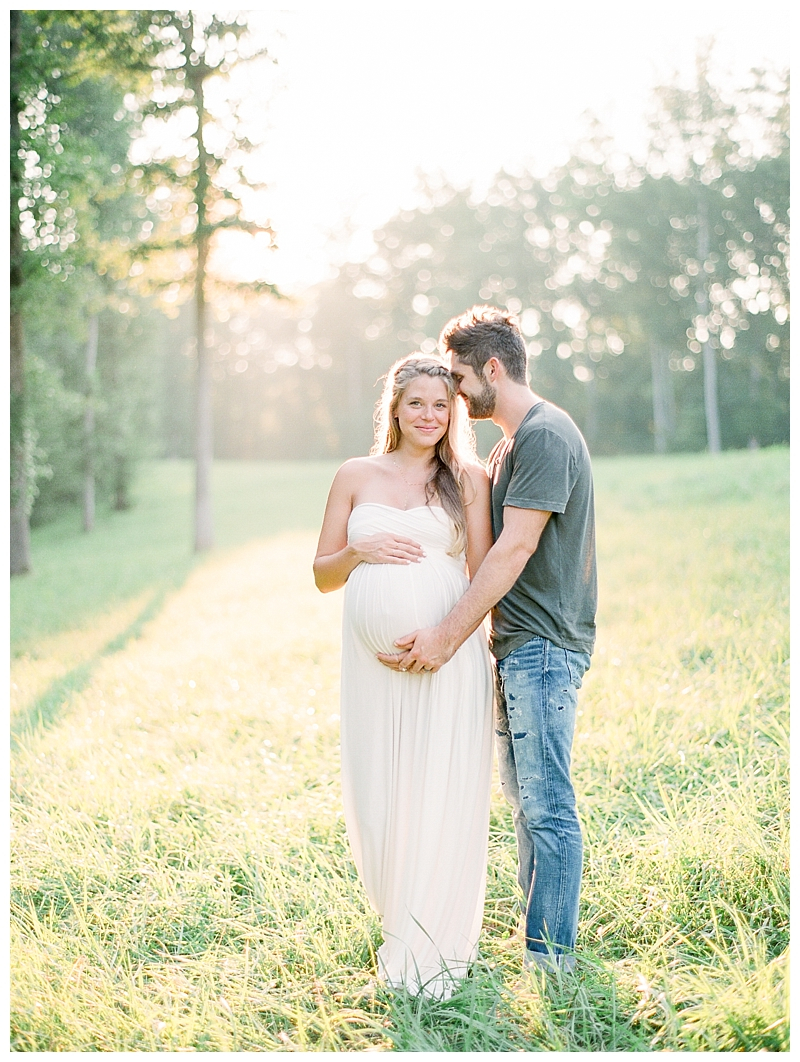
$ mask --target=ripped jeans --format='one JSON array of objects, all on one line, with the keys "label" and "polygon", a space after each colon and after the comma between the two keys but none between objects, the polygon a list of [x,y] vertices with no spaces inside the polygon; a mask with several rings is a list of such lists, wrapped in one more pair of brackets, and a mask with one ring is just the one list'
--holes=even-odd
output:
[{"label": "ripped jeans", "polygon": [[536,636],[496,663],[496,738],[500,778],[504,794],[513,809],[519,861],[518,881],[526,898],[526,947],[531,952],[547,956],[548,946],[556,956],[575,947],[582,868],[582,840],[570,770],[570,757],[576,717],[577,690],[590,663],[589,654],[560,648],[544,637]]}]

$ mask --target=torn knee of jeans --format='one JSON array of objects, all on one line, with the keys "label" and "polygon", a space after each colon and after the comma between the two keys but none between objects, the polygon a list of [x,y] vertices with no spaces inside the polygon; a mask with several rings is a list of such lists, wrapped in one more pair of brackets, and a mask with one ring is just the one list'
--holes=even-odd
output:
[{"label": "torn knee of jeans", "polygon": [[538,812],[540,802],[537,793],[538,786],[534,783],[519,783],[518,788],[519,800],[521,805],[524,809],[523,814],[525,822],[538,821],[539,816]]},{"label": "torn knee of jeans", "polygon": [[513,739],[518,740],[525,738],[527,736],[527,732],[520,732],[516,733],[513,733],[512,736]]},{"label": "torn knee of jeans", "polygon": [[529,775],[522,776],[518,778],[520,790],[531,783],[542,782],[542,774],[531,774]]}]

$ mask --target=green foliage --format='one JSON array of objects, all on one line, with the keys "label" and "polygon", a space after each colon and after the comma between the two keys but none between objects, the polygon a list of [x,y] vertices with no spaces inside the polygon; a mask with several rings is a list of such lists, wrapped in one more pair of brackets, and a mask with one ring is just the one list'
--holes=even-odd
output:
[{"label": "green foliage", "polygon": [[11,445],[12,465],[19,461],[23,474],[15,478],[11,483],[10,502],[12,507],[20,505],[28,518],[41,491],[41,482],[50,479],[53,474],[52,466],[44,462],[48,453],[39,445],[40,437],[34,426],[35,421],[31,411],[26,409],[24,413],[15,419]]},{"label": "green foliage", "polygon": [[[365,453],[371,442],[373,405],[390,362],[416,348],[432,351],[442,323],[474,303],[489,302],[519,313],[529,347],[532,386],[574,415],[595,454],[698,450],[707,445],[706,394],[701,359],[711,350],[718,374],[717,397],[724,449],[786,443],[789,423],[788,218],[788,82],[780,71],[753,71],[736,91],[723,93],[708,77],[708,56],[700,55],[694,84],[660,86],[653,98],[651,146],[644,160],[625,159],[594,120],[567,162],[546,175],[500,172],[484,197],[434,178],[424,180],[416,209],[400,211],[374,233],[374,248],[364,261],[343,263],[338,275],[295,302],[276,302],[272,289],[233,293],[209,277],[204,325],[190,305],[198,264],[221,228],[271,231],[246,215],[249,139],[205,103],[206,86],[218,103],[231,65],[254,54],[243,17],[160,11],[14,12],[19,46],[12,67],[12,109],[21,123],[12,133],[12,211],[21,210],[20,284],[11,294],[23,313],[32,361],[25,374],[31,393],[12,392],[13,451],[30,475],[16,480],[41,524],[78,499],[89,448],[80,424],[90,400],[95,410],[94,455],[101,503],[111,497],[124,506],[136,460],[151,453],[182,458],[193,453],[197,423],[192,406],[198,351],[208,344],[216,455],[226,458],[322,459]],[[169,120],[190,111],[198,122],[186,151],[130,167],[127,157],[147,118]],[[100,313],[100,346],[95,392],[89,400],[84,358],[88,319]],[[492,425],[480,424],[477,437],[484,455],[497,435]]]},{"label": "green foliage", "polygon": [[[341,816],[338,740],[339,595],[318,595],[309,574],[316,535],[299,530],[259,541],[256,536],[317,525],[333,466],[221,465],[214,489],[222,512],[238,501],[224,534],[231,548],[211,555],[136,628],[142,600],[130,598],[127,613],[79,608],[91,565],[103,576],[106,607],[151,585],[153,560],[175,539],[189,557],[189,468],[170,464],[151,467],[137,510],[109,515],[92,542],[62,524],[34,532],[39,593],[67,599],[56,626],[80,625],[46,640],[36,628],[12,668],[16,720],[24,717],[13,761],[11,1045],[20,1051],[365,1051],[788,1051],[787,937],[788,915],[788,453],[778,448],[754,453],[601,459],[596,462],[601,605],[598,649],[581,692],[573,765],[586,844],[578,968],[574,975],[522,974],[520,948],[508,940],[518,917],[512,819],[497,787],[492,802],[488,886],[480,959],[468,981],[446,1004],[417,999],[370,984],[381,933],[354,872]],[[110,594],[117,557],[117,596]]]},{"label": "green foliage", "polygon": [[[94,283],[83,273],[72,277],[70,283],[47,286],[39,300],[30,302],[26,315],[27,363],[27,403],[38,437],[39,462],[49,470],[47,479],[40,480],[31,520],[38,525],[53,519],[59,512],[80,502],[86,459],[83,419],[87,401],[85,367],[87,318],[86,303],[93,297]],[[126,493],[135,461],[155,451],[157,422],[163,390],[162,379],[164,352],[168,345],[168,322],[143,300],[131,295],[99,310],[97,366],[92,401],[95,410],[94,461],[97,498],[101,505],[117,502],[118,492]]]},{"label": "green foliage", "polygon": [[[264,310],[251,310],[252,333],[278,333],[278,351],[254,340],[245,355],[219,322],[219,375],[225,382],[226,408],[237,407],[237,431],[256,440],[249,449],[265,456],[287,436],[298,434],[298,416],[330,454],[362,454],[369,445],[376,383],[393,361],[416,348],[432,352],[443,323],[475,302],[497,304],[519,314],[529,347],[532,387],[573,414],[596,454],[703,449],[707,441],[706,407],[715,397],[707,393],[701,359],[710,354],[718,373],[717,396],[723,448],[772,445],[788,441],[788,153],[785,74],[757,72],[729,99],[709,83],[702,61],[695,85],[687,89],[670,86],[657,90],[650,155],[641,161],[624,158],[595,122],[565,164],[548,174],[500,173],[484,197],[431,177],[421,184],[418,207],[398,212],[374,233],[374,249],[363,261],[344,263],[337,277],[314,290],[289,324]],[[271,398],[270,430],[262,426],[244,391],[253,388]],[[308,385],[310,393],[305,412],[290,396]],[[322,400],[309,387],[316,373],[324,379]]]},{"label": "green foliage", "polygon": [[133,202],[125,198],[127,161],[133,118],[123,105],[123,95],[139,83],[146,67],[146,57],[137,46],[137,12],[19,12],[20,51],[12,68],[12,106],[16,111],[18,128],[12,150],[20,164],[12,190],[26,251],[27,273],[34,277],[42,266],[55,275],[69,276],[81,263],[96,262],[99,246],[113,237],[120,237],[126,221],[129,228]]},{"label": "green foliage", "polygon": [[[246,155],[254,146],[238,125],[235,106],[222,116],[216,115],[207,98],[209,84],[218,86],[234,66],[267,53],[249,46],[246,21],[242,17],[222,18],[212,14],[189,11],[151,11],[147,39],[154,56],[148,84],[142,85],[137,97],[136,122],[148,119],[165,122],[190,112],[195,121],[194,128],[173,156],[157,151],[134,171],[137,189],[157,223],[142,235],[141,257],[149,263],[139,282],[144,290],[167,292],[169,308],[192,297],[197,298],[200,318],[207,285],[206,262],[214,235],[225,228],[273,236],[268,222],[257,223],[246,216],[241,193],[252,186],[246,174]],[[278,294],[271,285],[262,285],[270,294]],[[191,252],[192,262],[186,262],[186,251]]]},{"label": "green foliage", "polygon": [[[112,323],[103,336],[101,366],[101,386],[91,394],[81,353],[89,318],[124,301],[124,278],[128,270],[126,251],[134,218],[148,215],[129,187],[128,153],[133,118],[122,102],[125,92],[137,87],[148,68],[147,48],[142,33],[142,13],[132,12],[12,12],[11,108],[12,112],[12,310],[20,317],[12,345],[12,377],[16,382],[11,422],[14,483],[32,498],[39,494],[33,520],[46,520],[66,501],[74,501],[80,492],[91,446],[102,458],[95,462],[101,494],[112,486],[119,503],[124,503],[132,463],[141,452],[138,440],[148,434],[144,408],[152,403],[147,358],[138,357]],[[88,402],[100,411],[92,439],[86,439],[81,420]],[[43,491],[36,481],[36,461],[53,475]],[[39,449],[17,443],[23,424],[28,435],[39,440]],[[35,356],[26,368],[25,343]]]}]

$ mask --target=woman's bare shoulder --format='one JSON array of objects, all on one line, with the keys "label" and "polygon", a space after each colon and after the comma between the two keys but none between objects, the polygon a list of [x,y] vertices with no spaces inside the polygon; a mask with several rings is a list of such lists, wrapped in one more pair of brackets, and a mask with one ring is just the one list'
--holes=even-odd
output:
[{"label": "woman's bare shoulder", "polygon": [[474,482],[489,482],[489,476],[484,466],[478,462],[465,462],[464,467],[465,471]]},{"label": "woman's bare shoulder", "polygon": [[340,467],[339,472],[345,472],[348,474],[361,474],[373,471],[378,467],[385,463],[385,455],[380,454],[355,457],[347,459]]},{"label": "woman's bare shoulder", "polygon": [[467,505],[478,499],[487,499],[490,491],[490,482],[489,477],[484,467],[476,462],[466,462],[463,467],[464,474],[468,484],[468,493],[465,501]]},{"label": "woman's bare shoulder", "polygon": [[335,479],[338,484],[347,486],[360,484],[367,478],[375,474],[375,471],[384,463],[381,459],[383,455],[370,455],[368,456],[350,458],[339,467]]}]

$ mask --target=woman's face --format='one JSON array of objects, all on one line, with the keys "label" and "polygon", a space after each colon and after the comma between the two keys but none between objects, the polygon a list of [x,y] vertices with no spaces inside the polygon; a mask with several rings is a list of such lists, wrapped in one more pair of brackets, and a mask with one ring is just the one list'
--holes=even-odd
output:
[{"label": "woman's face", "polygon": [[445,434],[448,428],[450,404],[446,385],[442,379],[423,374],[413,379],[399,400],[396,412],[400,432],[403,439],[417,446],[426,447],[434,447]]}]

